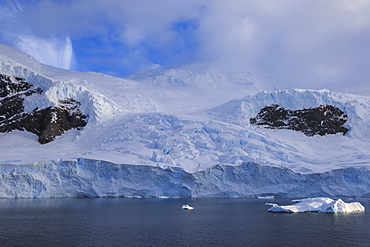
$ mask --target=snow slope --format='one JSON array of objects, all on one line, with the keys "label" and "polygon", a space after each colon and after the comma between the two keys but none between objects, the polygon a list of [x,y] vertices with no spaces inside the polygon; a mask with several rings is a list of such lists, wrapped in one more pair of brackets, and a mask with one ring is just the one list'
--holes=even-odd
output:
[{"label": "snow slope", "polygon": [[[352,169],[356,172],[368,170],[370,162],[370,96],[341,93],[329,90],[287,89],[281,84],[256,76],[249,72],[232,73],[219,70],[203,70],[187,67],[177,69],[149,71],[126,78],[118,78],[98,73],[69,71],[44,65],[13,48],[0,45],[0,73],[21,77],[43,90],[43,94],[25,98],[25,111],[31,111],[37,107],[57,106],[60,99],[73,98],[81,103],[81,110],[88,116],[87,125],[83,130],[70,130],[50,143],[40,145],[36,136],[28,132],[16,131],[9,133],[0,133],[0,167],[22,167],[22,173],[41,164],[59,164],[54,167],[37,168],[37,180],[34,173],[22,176],[39,181],[47,192],[39,196],[74,196],[73,190],[81,185],[74,184],[67,193],[60,186],[52,193],[48,190],[54,186],[48,179],[60,171],[60,160],[72,160],[72,164],[77,160],[96,160],[100,170],[107,164],[111,167],[118,166],[110,163],[140,165],[144,170],[145,179],[135,175],[131,180],[139,180],[130,185],[133,192],[141,189],[139,183],[161,171],[180,171],[193,180],[191,188],[186,194],[172,193],[168,181],[161,184],[166,187],[160,193],[150,189],[142,196],[227,196],[242,196],[269,193],[286,196],[327,195],[363,196],[370,193],[370,189],[363,185],[360,193],[350,187],[340,193],[335,189],[327,191],[323,188],[311,192],[304,186],[296,193],[290,186],[277,189],[279,185],[263,185],[263,189],[250,191],[238,189],[238,182],[231,186],[221,179],[216,187],[204,189],[208,181],[203,181],[207,174],[211,173],[210,181],[216,180],[217,167],[234,167],[242,172],[251,172],[242,169],[245,163],[252,162],[268,167],[289,168],[294,176],[298,176],[294,183],[300,184],[301,176],[310,176],[316,173],[324,174],[334,169]],[[344,111],[348,118],[346,126],[349,130],[347,134],[308,137],[300,132],[288,130],[272,130],[250,124],[249,119],[256,116],[260,109],[270,104],[277,104],[292,110],[331,104]],[[2,192],[2,196],[35,196],[35,192]],[[80,173],[76,171],[76,176],[64,177],[65,183],[72,178],[84,183]],[[99,193],[83,189],[86,195],[102,196],[109,192]],[[0,168],[4,171],[0,180],[9,179],[10,171],[4,168]],[[101,181],[94,190],[105,190],[106,182]],[[118,183],[111,192],[116,194],[122,184]],[[367,183],[365,178],[359,183]],[[95,174],[95,170],[87,173]],[[276,180],[267,180],[271,183]]]}]

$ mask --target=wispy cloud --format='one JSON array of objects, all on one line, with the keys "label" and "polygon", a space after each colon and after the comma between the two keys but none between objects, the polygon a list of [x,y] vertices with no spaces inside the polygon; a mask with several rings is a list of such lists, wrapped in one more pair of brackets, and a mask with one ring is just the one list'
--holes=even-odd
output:
[{"label": "wispy cloud", "polygon": [[[278,80],[299,86],[325,87],[337,83],[365,83],[370,75],[366,61],[370,54],[370,2],[365,0],[340,1],[302,0],[295,1],[287,0],[252,0],[248,1],[198,0],[179,1],[167,0],[109,0],[105,1],[95,0],[42,0],[22,1],[10,0],[0,6],[1,19],[3,28],[0,32],[1,41],[22,49],[43,62],[66,68],[72,63],[72,47],[75,60],[73,69],[106,72],[122,76],[159,66],[172,67],[192,63],[209,64],[227,69],[250,70],[256,73],[272,76]],[[46,59],[46,54],[52,54]]]},{"label": "wispy cloud", "polygon": [[[31,7],[31,10],[38,1],[7,0],[0,5],[0,20],[3,24],[3,27],[0,33],[0,37],[3,42],[14,46],[36,58],[39,62],[53,66],[66,69],[70,69],[72,65],[73,51],[72,43],[70,38],[67,34],[63,34],[56,32],[44,32],[42,25],[39,25],[37,15],[32,14],[27,10]],[[53,20],[45,20],[44,26],[51,22]],[[37,20],[32,20],[34,18]]]},{"label": "wispy cloud", "polygon": [[25,36],[20,35],[18,36],[14,36],[14,43],[20,50],[25,51],[30,54],[40,62],[52,66],[66,69],[70,69],[72,64],[73,52],[72,45],[71,41],[69,37],[65,37],[65,39],[55,39],[57,38],[42,39],[37,37]]}]

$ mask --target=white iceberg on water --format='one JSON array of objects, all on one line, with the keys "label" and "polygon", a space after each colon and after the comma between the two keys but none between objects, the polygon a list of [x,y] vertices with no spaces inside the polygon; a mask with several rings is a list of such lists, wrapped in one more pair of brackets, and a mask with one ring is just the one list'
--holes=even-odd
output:
[{"label": "white iceberg on water", "polygon": [[192,206],[188,205],[183,205],[182,208],[184,210],[190,210],[194,209]]},{"label": "white iceberg on water", "polygon": [[285,206],[281,206],[275,205],[267,210],[270,212],[284,212],[288,213],[303,212],[314,212],[337,213],[342,213],[361,212],[365,212],[365,207],[359,202],[353,202],[347,203],[340,199],[336,200],[324,197],[317,198],[309,198],[300,200],[297,204]]},{"label": "white iceberg on water", "polygon": [[265,199],[270,200],[271,199],[275,199],[274,196],[258,196],[257,199]]},{"label": "white iceberg on water", "polygon": [[278,204],[272,203],[267,202],[266,204],[265,202],[265,206],[279,207],[278,206]]}]

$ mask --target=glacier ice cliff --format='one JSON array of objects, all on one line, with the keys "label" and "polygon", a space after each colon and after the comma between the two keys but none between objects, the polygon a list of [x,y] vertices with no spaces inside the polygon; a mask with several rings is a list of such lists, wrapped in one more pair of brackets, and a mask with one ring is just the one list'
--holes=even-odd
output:
[{"label": "glacier ice cliff", "polygon": [[180,168],[172,167],[163,168],[156,166],[117,164],[99,160],[87,159],[79,159],[42,161],[29,165],[22,165],[0,164],[0,198],[32,198],[55,197],[136,197],[140,198],[155,197],[247,197],[271,195],[285,197],[316,197],[320,196],[333,197],[370,197],[370,168],[350,168],[338,169],[322,173],[308,174],[300,174],[286,168],[263,166],[252,162],[244,163],[240,166],[222,165],[216,165],[206,170],[194,173],[189,173]]}]

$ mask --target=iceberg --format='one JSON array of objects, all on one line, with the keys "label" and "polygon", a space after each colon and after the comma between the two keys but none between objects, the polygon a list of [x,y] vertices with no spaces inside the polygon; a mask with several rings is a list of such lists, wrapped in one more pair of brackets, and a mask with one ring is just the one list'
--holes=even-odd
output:
[{"label": "iceberg", "polygon": [[190,210],[194,209],[192,206],[188,205],[183,205],[181,208],[184,210]]},{"label": "iceberg", "polygon": [[257,199],[259,199],[266,200],[267,198],[267,200],[274,199],[274,196],[258,196]]},{"label": "iceberg", "polygon": [[359,202],[353,202],[347,203],[340,199],[335,200],[325,197],[319,197],[317,198],[309,198],[300,200],[297,204],[285,206],[281,206],[275,205],[268,209],[269,212],[290,213],[303,212],[314,212],[335,213],[344,213],[361,212],[365,212],[365,207]]}]

